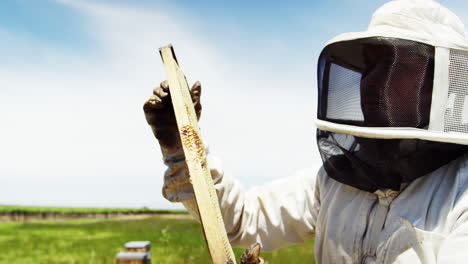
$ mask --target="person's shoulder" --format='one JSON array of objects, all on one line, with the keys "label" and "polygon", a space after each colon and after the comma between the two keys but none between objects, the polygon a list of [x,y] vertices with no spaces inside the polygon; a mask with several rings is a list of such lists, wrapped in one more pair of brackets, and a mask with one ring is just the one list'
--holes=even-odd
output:
[{"label": "person's shoulder", "polygon": [[346,185],[335,180],[328,176],[327,172],[323,166],[319,166],[321,167],[315,168],[313,175],[314,175],[317,188],[319,188],[322,193],[336,192],[340,192],[343,188],[347,188],[356,189],[354,188]]},{"label": "person's shoulder", "polygon": [[444,223],[449,223],[454,222],[458,219],[460,215],[468,212],[468,154],[461,157],[430,173],[413,181],[405,187],[398,197],[398,199],[402,204],[402,208],[407,204],[419,204],[421,208],[426,208],[426,211],[435,214],[445,215],[444,219],[446,219]]},{"label": "person's shoulder", "polygon": [[313,164],[313,166],[307,167],[297,171],[296,170],[295,177],[302,179],[304,181],[316,183],[317,185],[321,187],[327,185],[327,183],[329,183],[331,178],[328,177],[327,173],[322,164]]},{"label": "person's shoulder", "polygon": [[453,163],[452,165],[457,172],[457,176],[460,178],[462,178],[466,181],[468,181],[468,153],[464,155],[452,162]]},{"label": "person's shoulder", "polygon": [[442,185],[450,186],[451,189],[458,189],[463,192],[467,191],[468,185],[468,153],[467,153],[435,171],[429,174],[428,181],[438,182]]},{"label": "person's shoulder", "polygon": [[306,167],[296,171],[295,175],[297,176],[304,177],[316,176],[324,173],[323,166],[320,164],[321,165],[317,165]]}]

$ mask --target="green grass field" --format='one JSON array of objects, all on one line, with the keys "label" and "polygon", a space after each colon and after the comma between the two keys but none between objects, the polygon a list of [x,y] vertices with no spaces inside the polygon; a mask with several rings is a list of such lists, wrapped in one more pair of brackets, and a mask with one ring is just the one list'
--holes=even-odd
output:
[{"label": "green grass field", "polygon": [[[158,215],[143,219],[83,220],[17,222],[0,223],[0,263],[40,264],[71,263],[85,263],[89,264],[106,263],[115,263],[114,256],[123,249],[123,244],[129,241],[144,240],[151,241],[152,263],[211,263],[199,224],[182,214],[173,215]],[[314,263],[313,250],[313,240],[306,243],[272,252],[262,252],[262,256],[266,259],[267,263]],[[236,257],[241,255],[244,249],[235,249]]]},{"label": "green grass field", "polygon": [[94,214],[117,213],[179,213],[186,213],[186,210],[159,210],[144,208],[135,209],[123,208],[73,208],[51,207],[44,207],[24,206],[20,206],[0,205],[0,213],[6,213],[10,214],[15,213],[41,213],[64,214]]}]

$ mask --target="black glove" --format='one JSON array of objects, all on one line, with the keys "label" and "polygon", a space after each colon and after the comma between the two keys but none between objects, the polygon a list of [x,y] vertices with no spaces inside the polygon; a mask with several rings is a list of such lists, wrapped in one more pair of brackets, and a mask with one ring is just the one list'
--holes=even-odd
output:
[{"label": "black glove", "polygon": [[[158,140],[162,150],[170,152],[175,151],[182,147],[175,116],[171,98],[169,92],[169,86],[167,81],[160,82],[160,87],[155,88],[153,91],[153,95],[145,102],[143,107],[147,122],[151,127],[155,136]],[[201,89],[201,85],[199,81],[195,82],[190,91],[190,92],[195,109],[198,121],[200,117],[202,107],[200,103]]]}]

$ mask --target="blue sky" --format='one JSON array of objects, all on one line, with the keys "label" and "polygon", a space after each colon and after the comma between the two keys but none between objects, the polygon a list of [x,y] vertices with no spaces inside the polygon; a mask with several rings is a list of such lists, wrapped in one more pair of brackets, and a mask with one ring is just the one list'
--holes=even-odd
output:
[{"label": "blue sky", "polygon": [[[152,88],[166,77],[156,49],[169,43],[173,43],[182,68],[190,82],[202,81],[204,110],[201,122],[202,133],[212,152],[223,159],[226,171],[241,182],[246,188],[291,175],[303,168],[320,166],[321,162],[315,147],[315,64],[322,47],[330,39],[339,33],[365,30],[373,11],[386,1],[377,0],[302,1],[161,1],[47,0],[43,1],[21,0],[2,0],[0,4],[0,147],[0,177],[1,181],[0,204],[75,206],[181,208],[164,200],[160,194],[164,169],[157,144],[144,120],[142,104],[151,94]],[[453,9],[466,22],[468,10],[463,2],[444,0],[444,4]]]},{"label": "blue sky", "polygon": [[[284,45],[289,45],[291,39],[300,40],[295,42],[295,48],[310,55],[310,46],[319,46],[330,37],[342,32],[365,29],[369,14],[384,1],[373,1],[372,4],[367,3],[353,12],[351,21],[342,19],[350,16],[348,10],[355,7],[355,1],[333,1],[324,1],[286,1],[209,1],[95,1],[100,4],[147,10],[164,10],[164,13],[181,17],[186,21],[190,21],[191,33],[204,36],[212,35],[213,42],[235,52],[242,52],[243,48],[264,46],[268,46],[270,42],[280,42]],[[52,0],[39,1],[21,0],[5,0],[0,3],[0,28],[24,39],[58,49],[77,54],[99,56],[100,49],[105,49],[90,33],[92,25],[87,22],[88,17],[78,10]],[[21,54],[14,54],[18,62],[18,55],[32,61],[41,59],[41,54],[34,53],[34,47],[30,50],[21,50]],[[4,43],[2,55],[15,53],[17,47]]]},{"label": "blue sky", "polygon": [[[20,34],[29,35],[33,38],[53,44],[69,45],[78,43],[82,44],[87,42],[82,40],[82,37],[86,36],[86,33],[80,25],[83,21],[83,17],[76,11],[51,1],[8,0],[0,2],[0,10],[1,24],[3,29]],[[73,45],[76,47],[81,45]]]}]

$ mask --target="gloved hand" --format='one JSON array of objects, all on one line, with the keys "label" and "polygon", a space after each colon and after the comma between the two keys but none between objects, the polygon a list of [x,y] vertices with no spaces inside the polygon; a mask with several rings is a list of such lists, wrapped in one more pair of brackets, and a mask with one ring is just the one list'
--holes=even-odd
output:
[{"label": "gloved hand", "polygon": [[[197,207],[194,197],[192,184],[190,183],[188,170],[176,121],[171,98],[169,92],[169,86],[167,81],[162,81],[159,87],[153,89],[153,95],[145,102],[143,107],[147,122],[151,127],[155,136],[159,142],[163,156],[164,163],[168,167],[164,175],[164,184],[162,192],[163,196],[170,201],[175,202],[183,202],[187,209],[193,214],[196,219],[198,218]],[[192,87],[190,92],[195,109],[198,120],[200,117],[202,108],[200,102],[201,88],[201,84],[197,81]]]},{"label": "gloved hand", "polygon": [[[153,95],[145,102],[143,107],[147,122],[151,127],[155,136],[158,140],[163,153],[171,153],[181,149],[182,147],[174,112],[169,90],[169,86],[167,81],[160,82],[160,87],[155,88],[153,91]],[[201,89],[201,85],[199,81],[195,82],[190,91],[196,114],[198,120],[200,117],[202,108],[200,103]]]}]

